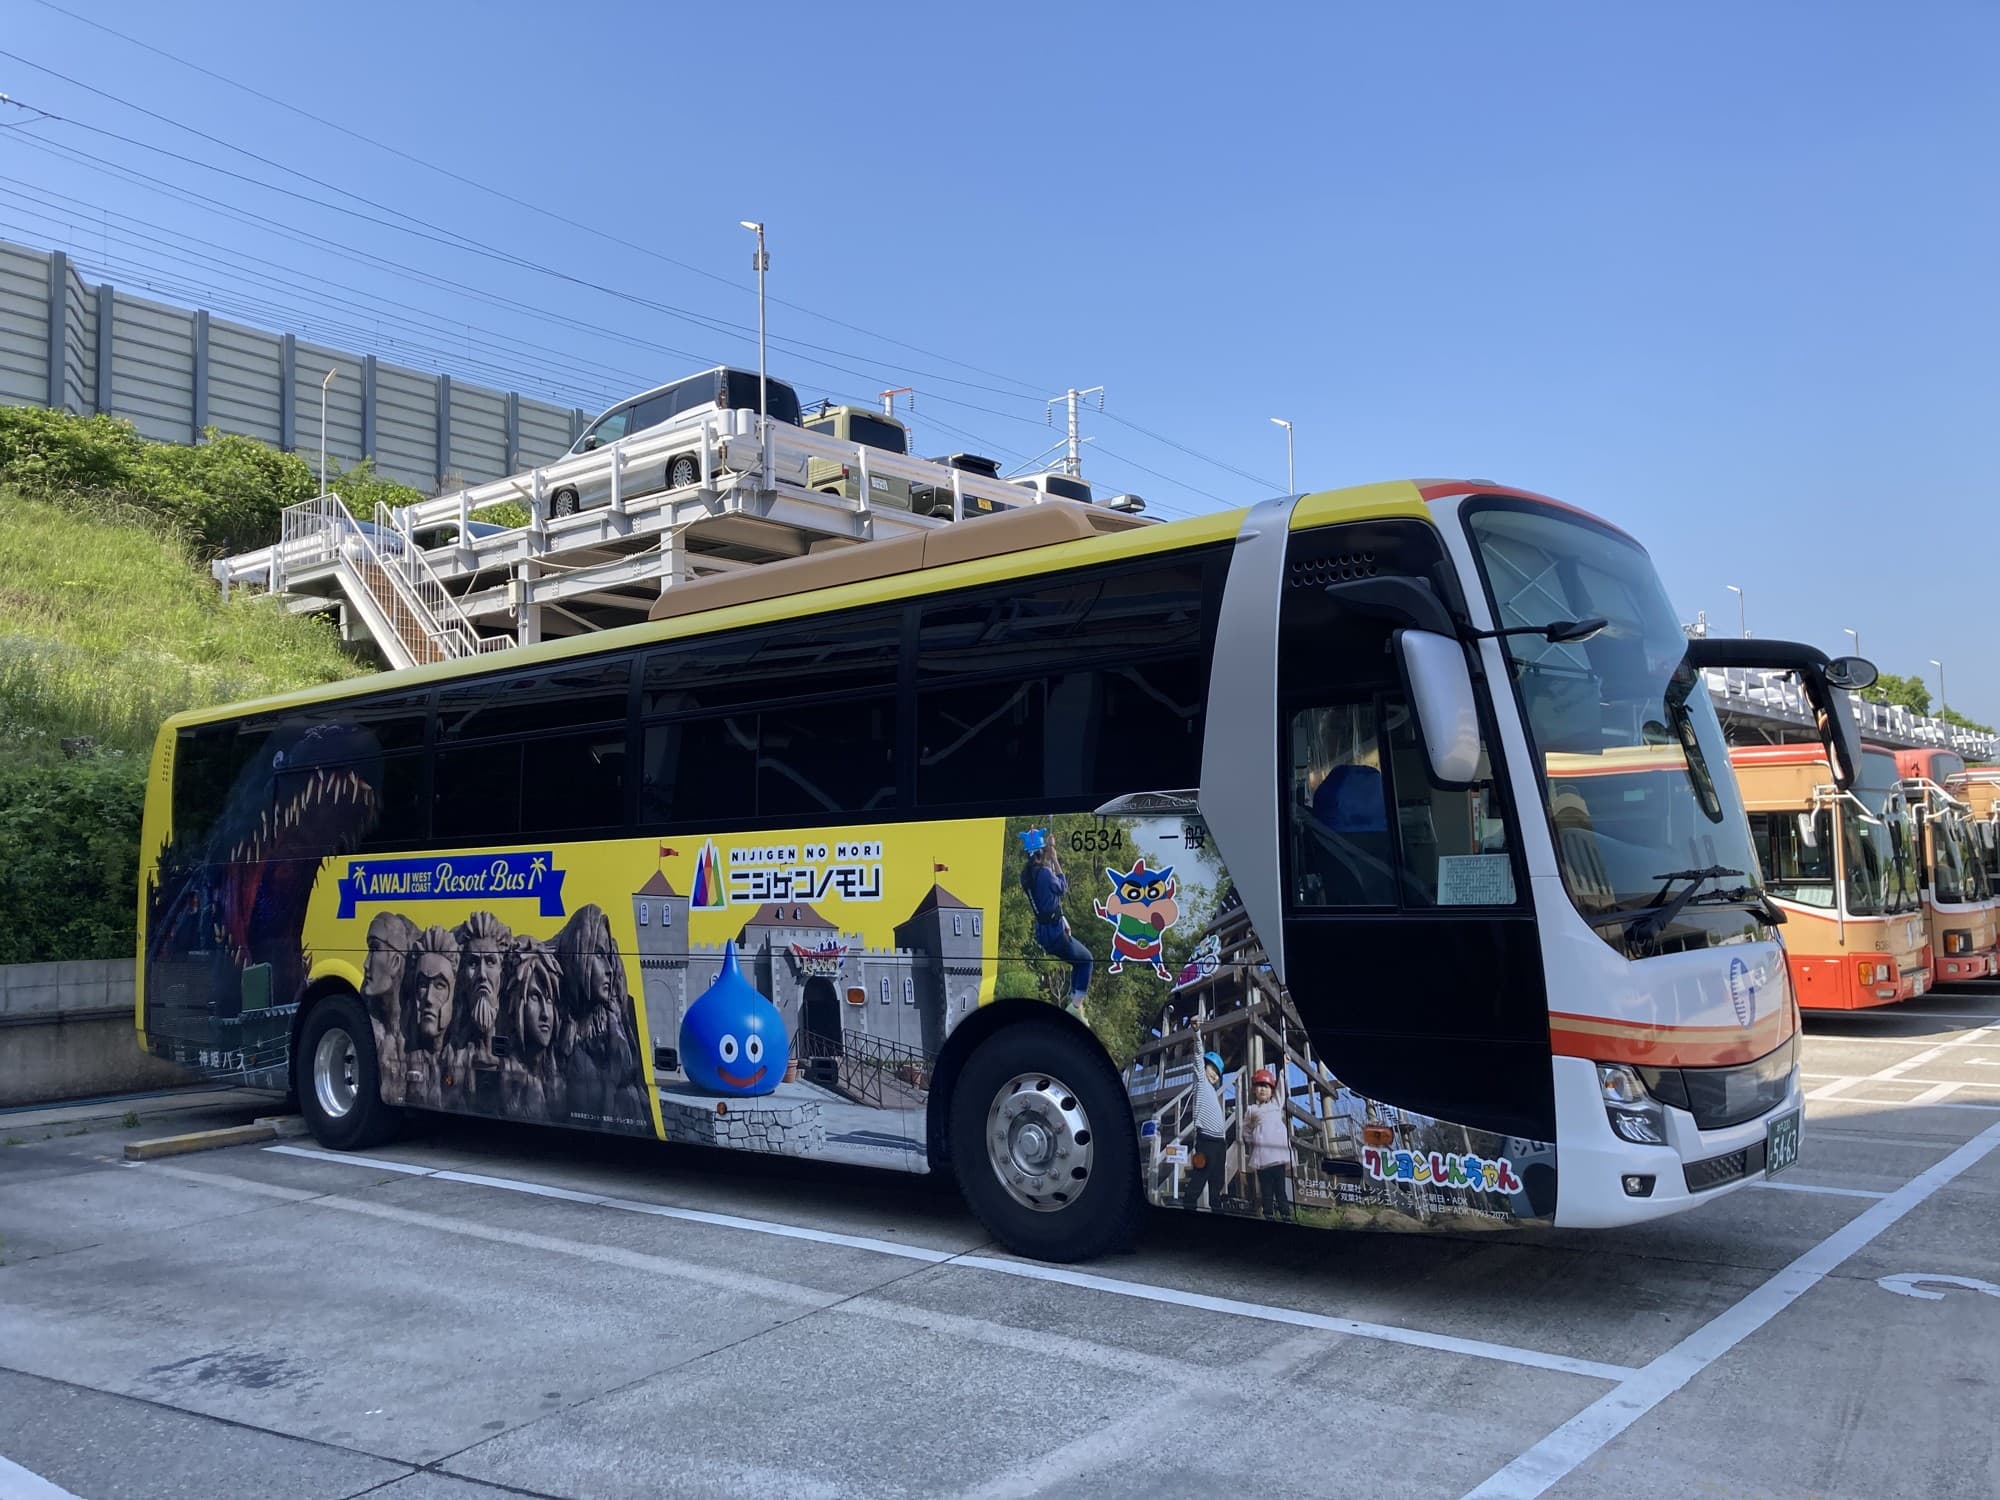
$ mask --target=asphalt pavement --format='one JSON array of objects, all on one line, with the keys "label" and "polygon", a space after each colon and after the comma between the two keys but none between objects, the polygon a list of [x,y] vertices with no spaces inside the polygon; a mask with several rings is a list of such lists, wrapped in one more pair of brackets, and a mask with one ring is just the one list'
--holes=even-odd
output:
[{"label": "asphalt pavement", "polygon": [[2000,1478],[2000,984],[1858,1016],[1808,1019],[1806,1137],[1797,1169],[1672,1220],[1616,1233],[1339,1234],[1156,1212],[1136,1252],[1087,1266],[1049,1267],[1000,1252],[948,1191],[918,1178],[433,1119],[368,1157],[341,1157],[294,1138],[132,1165],[125,1143],[271,1114],[269,1097],[209,1092],[0,1113],[0,1500],[379,1496],[394,1500],[658,1496],[906,1497],[1330,1495],[1532,1497],[1993,1497]]}]

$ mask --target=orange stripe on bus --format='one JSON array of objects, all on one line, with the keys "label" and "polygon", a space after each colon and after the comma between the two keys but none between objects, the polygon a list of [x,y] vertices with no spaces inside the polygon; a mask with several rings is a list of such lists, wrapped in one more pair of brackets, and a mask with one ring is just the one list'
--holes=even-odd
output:
[{"label": "orange stripe on bus", "polygon": [[1792,1034],[1789,1005],[1747,1028],[1727,1027],[1664,1026],[1561,1013],[1551,1013],[1551,1037],[1554,1054],[1651,1066],[1723,1066],[1752,1061],[1774,1050]]}]

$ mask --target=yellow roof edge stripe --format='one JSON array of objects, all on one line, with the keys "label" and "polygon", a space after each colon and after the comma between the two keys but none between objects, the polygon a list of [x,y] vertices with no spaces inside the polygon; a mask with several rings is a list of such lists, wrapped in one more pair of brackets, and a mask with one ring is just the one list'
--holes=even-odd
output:
[{"label": "yellow roof edge stripe", "polygon": [[[972,587],[1123,558],[1135,558],[1227,541],[1238,533],[1246,510],[1239,508],[1084,539],[686,615],[659,622],[644,622],[500,653],[353,678],[263,698],[182,711],[166,719],[163,729],[173,729],[362,695],[421,690],[457,678],[587,656],[608,650],[658,643],[789,618],[911,598],[961,587]],[[1302,496],[1292,516],[1292,529],[1398,516],[1430,520],[1429,512],[1412,482],[1394,481]]]}]

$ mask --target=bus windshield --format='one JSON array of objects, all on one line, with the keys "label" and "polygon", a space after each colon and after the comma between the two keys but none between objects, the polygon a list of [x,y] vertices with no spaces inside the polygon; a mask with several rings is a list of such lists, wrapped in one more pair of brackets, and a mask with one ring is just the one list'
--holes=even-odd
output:
[{"label": "bus windshield", "polygon": [[[1502,637],[1529,738],[1539,760],[1560,868],[1572,900],[1587,917],[1638,911],[1655,902],[1675,872],[1721,870],[1710,889],[1751,894],[1760,883],[1759,865],[1719,722],[1696,669],[1687,660],[1687,640],[1647,554],[1634,541],[1584,518],[1510,501],[1491,501],[1470,510],[1468,522],[1498,625],[1505,628],[1602,618],[1607,626],[1591,640],[1556,644],[1529,634]],[[1608,923],[1598,929],[1615,946],[1619,940]]]},{"label": "bus windshield", "polygon": [[1950,814],[1934,818],[1931,825],[1933,863],[1932,876],[1935,899],[1940,903],[1959,904],[1975,902],[1985,899],[1983,873],[1960,819]]},{"label": "bus windshield", "polygon": [[1911,823],[1898,795],[1886,785],[1868,783],[1878,778],[1877,755],[1864,756],[1863,781],[1853,792],[1861,807],[1848,804],[1843,810],[1843,853],[1846,866],[1847,913],[1854,916],[1895,915],[1917,910],[1919,902],[1917,860]]}]

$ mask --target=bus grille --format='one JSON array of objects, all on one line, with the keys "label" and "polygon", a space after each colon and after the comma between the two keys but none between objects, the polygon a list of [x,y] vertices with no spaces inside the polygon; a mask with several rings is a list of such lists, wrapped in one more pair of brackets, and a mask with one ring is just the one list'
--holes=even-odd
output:
[{"label": "bus grille", "polygon": [[1720,1156],[1684,1165],[1684,1176],[1687,1190],[1692,1193],[1710,1190],[1743,1178],[1749,1170],[1749,1149],[1745,1148]]}]

